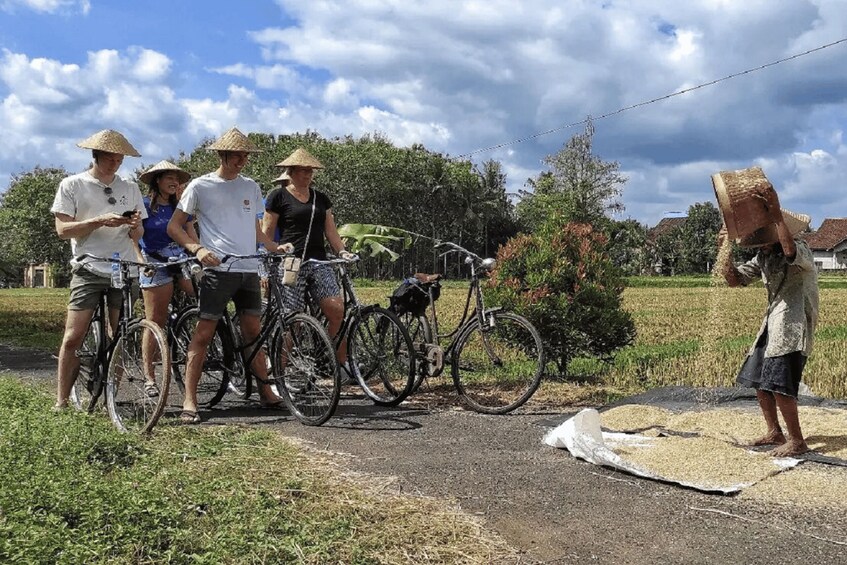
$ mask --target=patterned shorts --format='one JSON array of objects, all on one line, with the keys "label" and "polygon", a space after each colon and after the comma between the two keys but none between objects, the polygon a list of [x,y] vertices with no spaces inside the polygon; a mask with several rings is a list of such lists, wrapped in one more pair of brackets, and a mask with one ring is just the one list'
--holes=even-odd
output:
[{"label": "patterned shorts", "polygon": [[305,307],[305,297],[308,290],[311,299],[318,303],[325,298],[340,296],[341,292],[335,276],[335,271],[331,266],[311,263],[307,263],[300,268],[297,281],[294,287],[283,286],[283,300],[286,308],[295,311],[303,311]]}]

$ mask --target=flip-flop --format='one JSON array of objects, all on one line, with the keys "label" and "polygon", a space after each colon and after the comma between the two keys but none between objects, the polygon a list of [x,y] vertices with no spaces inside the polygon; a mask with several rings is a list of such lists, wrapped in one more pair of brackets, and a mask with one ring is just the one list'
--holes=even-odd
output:
[{"label": "flip-flop", "polygon": [[183,410],[180,415],[180,421],[185,424],[192,425],[201,423],[202,419],[196,411],[187,410]]},{"label": "flip-flop", "polygon": [[284,401],[281,399],[277,401],[271,402],[260,401],[260,408],[266,410],[287,410]]}]

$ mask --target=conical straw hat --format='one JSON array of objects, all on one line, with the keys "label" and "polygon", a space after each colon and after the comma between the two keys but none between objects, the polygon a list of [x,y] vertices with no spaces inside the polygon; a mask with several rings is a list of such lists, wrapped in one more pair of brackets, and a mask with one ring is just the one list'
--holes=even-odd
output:
[{"label": "conical straw hat", "polygon": [[322,169],[325,167],[316,158],[303,148],[298,148],[284,160],[277,164],[278,167],[293,167],[291,166],[318,169]]},{"label": "conical straw hat", "polygon": [[213,143],[206,148],[207,150],[218,151],[226,151],[256,153],[262,152],[249,138],[235,127],[233,127],[222,135]]},{"label": "conical straw hat", "polygon": [[271,181],[274,184],[282,184],[290,181],[292,179],[291,178],[287,172],[288,171],[283,171],[279,176]]},{"label": "conical straw hat", "polygon": [[158,173],[167,172],[174,172],[178,175],[179,183],[182,184],[186,183],[191,179],[191,175],[176,165],[166,160],[163,160],[149,168],[146,172],[139,176],[139,180],[144,183],[149,185],[153,179]]},{"label": "conical straw hat", "polygon": [[[738,240],[739,246],[746,247],[757,247],[778,242],[779,238],[775,223],[754,232],[748,236]],[[791,235],[795,236],[800,233],[809,229],[811,220],[810,216],[793,212],[782,208],[783,219]]]},{"label": "conical straw hat", "polygon": [[114,130],[108,129],[96,133],[77,144],[77,147],[96,150],[128,156],[139,157],[141,156],[122,134]]}]

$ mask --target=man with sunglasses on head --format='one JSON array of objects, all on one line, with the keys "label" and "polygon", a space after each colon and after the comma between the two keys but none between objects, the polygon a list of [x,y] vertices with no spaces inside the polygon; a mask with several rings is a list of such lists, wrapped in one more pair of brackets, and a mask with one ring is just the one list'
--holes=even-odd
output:
[{"label": "man with sunglasses on head", "polygon": [[[141,220],[147,216],[140,190],[136,184],[116,175],[125,156],[141,156],[122,134],[113,130],[103,130],[78,143],[78,147],[92,150],[93,162],[88,170],[65,178],[60,183],[51,210],[54,215],[57,234],[62,239],[71,239],[72,257],[88,254],[104,257],[111,257],[118,252],[121,258],[137,259],[138,242],[143,232]],[[71,288],[64,334],[59,354],[57,409],[66,408],[80,363],[75,353],[81,344],[103,291],[108,291],[110,325],[114,328],[119,316],[122,300],[121,289],[111,288],[111,264],[91,261],[78,262],[71,259],[72,273]]]}]

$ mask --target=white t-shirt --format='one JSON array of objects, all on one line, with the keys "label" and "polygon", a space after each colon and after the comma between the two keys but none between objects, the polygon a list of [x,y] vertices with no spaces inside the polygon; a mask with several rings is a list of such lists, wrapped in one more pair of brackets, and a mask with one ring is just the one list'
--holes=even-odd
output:
[{"label": "white t-shirt", "polygon": [[[176,208],[195,217],[199,225],[200,244],[221,259],[227,254],[246,255],[256,253],[257,245],[256,231],[257,215],[263,210],[261,189],[258,184],[251,179],[240,175],[232,180],[225,180],[213,172],[191,180]],[[252,260],[231,260],[215,269],[227,272],[257,272],[257,261]]]},{"label": "white t-shirt", "polygon": [[[140,210],[142,220],[147,214],[140,191],[137,185],[116,175],[112,183],[107,185],[95,178],[90,172],[86,171],[63,179],[60,183],[51,208],[52,213],[66,214],[78,221],[87,220],[109,212],[120,214],[130,210]],[[103,257],[111,257],[117,251],[123,259],[138,260],[129,233],[129,226],[118,227],[101,227],[96,229],[86,237],[71,239],[72,254],[74,258],[86,253]],[[111,272],[111,263],[91,262],[85,259],[86,268],[96,274],[108,277]],[[111,195],[106,194],[104,189],[108,186],[112,189]],[[115,199],[114,205],[109,203],[109,195]],[[71,265],[75,267],[78,263],[72,258]]]}]

